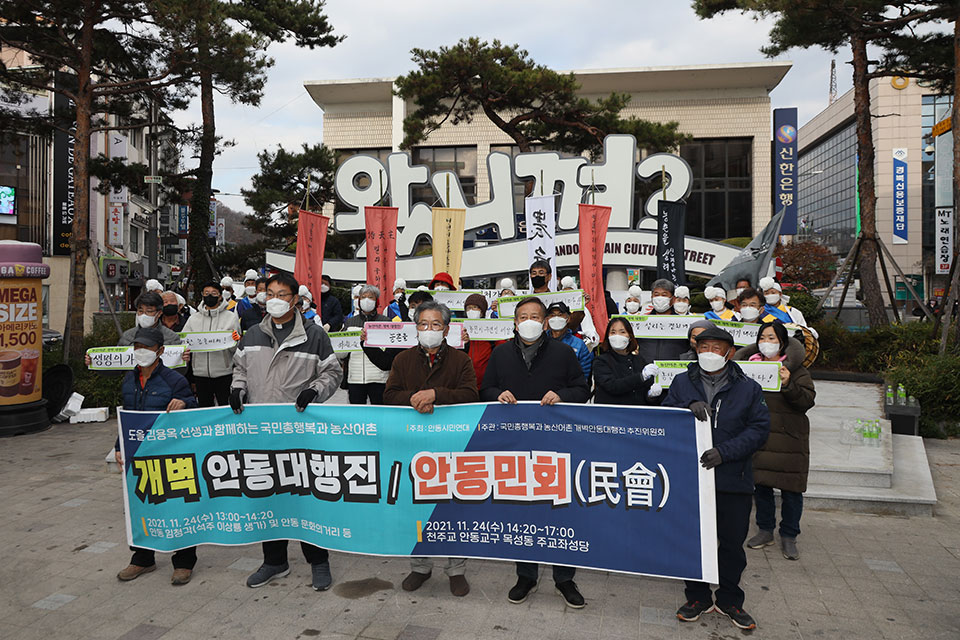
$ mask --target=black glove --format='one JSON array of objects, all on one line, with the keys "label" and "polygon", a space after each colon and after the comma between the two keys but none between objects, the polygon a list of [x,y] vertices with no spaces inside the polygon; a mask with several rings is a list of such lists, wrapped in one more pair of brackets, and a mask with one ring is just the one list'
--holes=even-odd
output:
[{"label": "black glove", "polygon": [[243,409],[243,398],[245,394],[243,389],[237,388],[232,388],[230,393],[229,404],[235,414],[240,414]]},{"label": "black glove", "polygon": [[722,456],[716,448],[711,448],[703,453],[700,460],[703,467],[708,470],[716,467],[722,463]]},{"label": "black glove", "polygon": [[298,412],[302,412],[310,402],[312,402],[317,397],[318,393],[316,390],[308,388],[300,392],[295,403],[295,407]]},{"label": "black glove", "polygon": [[706,421],[709,419],[710,407],[706,402],[700,401],[695,401],[687,407],[692,411],[696,418],[702,421]]}]

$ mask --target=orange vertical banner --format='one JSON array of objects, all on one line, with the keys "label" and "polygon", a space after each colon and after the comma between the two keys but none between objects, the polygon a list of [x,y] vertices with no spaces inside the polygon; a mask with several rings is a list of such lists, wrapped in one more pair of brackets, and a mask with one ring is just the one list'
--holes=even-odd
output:
[{"label": "orange vertical banner", "polygon": [[329,218],[321,214],[300,209],[298,213],[298,226],[294,276],[298,283],[306,285],[315,299],[319,300],[325,245],[329,224]]},{"label": "orange vertical banner", "polygon": [[378,287],[380,294],[377,309],[384,309],[393,299],[393,286],[396,276],[396,244],[398,211],[397,207],[368,206],[364,208],[366,237],[366,262],[367,272],[366,283]]},{"label": "orange vertical banner", "polygon": [[590,311],[595,326],[601,338],[605,335],[606,327],[608,320],[603,279],[603,264],[605,249],[605,240],[612,208],[608,206],[579,204],[579,239],[580,245],[579,260],[581,287],[585,294],[589,295],[590,301],[587,306]]}]

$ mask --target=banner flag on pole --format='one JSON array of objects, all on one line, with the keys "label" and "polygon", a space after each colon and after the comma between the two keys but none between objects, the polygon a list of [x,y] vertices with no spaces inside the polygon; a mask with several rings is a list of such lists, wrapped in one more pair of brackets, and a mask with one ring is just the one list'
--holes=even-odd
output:
[{"label": "banner flag on pole", "polygon": [[759,279],[766,276],[780,233],[781,225],[784,219],[785,209],[781,209],[757,236],[717,275],[708,282],[706,286],[721,286],[726,292],[734,289],[738,280],[747,279],[754,286],[758,285]]},{"label": "banner flag on pole", "polygon": [[678,285],[686,285],[684,244],[685,218],[686,204],[682,202],[675,202],[660,200],[658,205],[657,258],[657,278],[665,278]]},{"label": "banner flag on pole", "polygon": [[329,218],[321,214],[301,209],[298,213],[297,245],[295,259],[294,276],[298,283],[305,285],[319,302],[320,290],[325,244],[329,226]]},{"label": "banner flag on pole", "polygon": [[367,206],[364,208],[366,237],[366,283],[377,287],[380,291],[380,299],[376,308],[383,309],[393,300],[393,286],[396,276],[396,248],[398,207]]},{"label": "banner flag on pole", "polygon": [[605,249],[605,241],[612,208],[608,206],[581,204],[579,206],[579,238],[580,244],[579,259],[581,287],[589,297],[587,307],[590,311],[596,330],[601,336],[605,334],[608,319],[606,306],[605,289],[603,279],[603,264]]},{"label": "banner flag on pole", "polygon": [[460,274],[462,262],[466,209],[433,207],[432,211],[433,273],[445,272],[451,275],[455,286],[459,289]]},{"label": "banner flag on pole", "polygon": [[525,220],[528,251],[528,266],[538,259],[546,260],[550,263],[552,276],[549,282],[550,291],[556,291],[558,283],[556,264],[556,247],[555,243],[556,229],[556,211],[555,195],[547,196],[533,196],[525,198]]}]

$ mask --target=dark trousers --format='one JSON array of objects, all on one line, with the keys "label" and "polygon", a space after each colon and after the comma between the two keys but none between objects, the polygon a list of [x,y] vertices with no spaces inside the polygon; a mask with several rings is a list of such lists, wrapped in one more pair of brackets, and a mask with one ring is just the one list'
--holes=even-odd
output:
[{"label": "dark trousers", "polygon": [[[744,592],[739,586],[741,575],[747,564],[744,544],[749,527],[749,519],[753,501],[751,494],[739,494],[716,492],[719,586],[716,592],[715,604],[725,607],[734,606],[742,608],[744,600]],[[708,583],[696,581],[685,581],[685,595],[688,601],[712,602],[714,598]]]},{"label": "dark trousers", "polygon": [[[539,574],[539,565],[536,563],[522,562],[516,562],[516,572],[519,577],[523,577],[534,580],[538,580]],[[559,584],[573,579],[576,572],[576,568],[562,565],[552,565],[553,578],[555,583]]]},{"label": "dark trousers", "polygon": [[348,384],[348,396],[350,404],[366,404],[369,397],[369,404],[376,405],[382,405],[385,387],[385,383],[370,383],[366,384]]},{"label": "dark trousers", "polygon": [[[264,564],[276,566],[287,564],[287,552],[288,540],[274,540],[263,542],[262,545],[264,560]],[[305,558],[310,565],[326,562],[328,559],[328,550],[303,542],[301,542],[301,548]]]},{"label": "dark trousers", "polygon": [[[803,493],[781,490],[781,520],[779,530],[781,537],[796,538],[800,533],[800,522],[803,506]],[[759,485],[755,485],[756,523],[761,530],[773,531],[776,524],[776,506],[773,488]]]},{"label": "dark trousers", "polygon": [[232,374],[215,378],[194,376],[194,380],[199,407],[205,407],[224,406],[228,405],[231,385],[232,381]]},{"label": "dark trousers", "polygon": [[[172,557],[172,564],[175,569],[188,569],[192,570],[197,561],[196,546],[175,551]],[[130,549],[134,552],[130,562],[130,564],[141,567],[147,567],[155,564],[155,551],[131,546]]]}]

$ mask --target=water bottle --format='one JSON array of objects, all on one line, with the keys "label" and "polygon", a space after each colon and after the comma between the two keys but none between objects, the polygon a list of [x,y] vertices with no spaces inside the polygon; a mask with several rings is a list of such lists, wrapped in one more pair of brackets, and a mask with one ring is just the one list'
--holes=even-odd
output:
[{"label": "water bottle", "polygon": [[886,404],[890,405],[894,404],[894,392],[893,385],[889,384],[886,387]]},{"label": "water bottle", "polygon": [[897,392],[898,400],[898,404],[902,405],[906,405],[906,391],[903,385],[899,383]]}]

